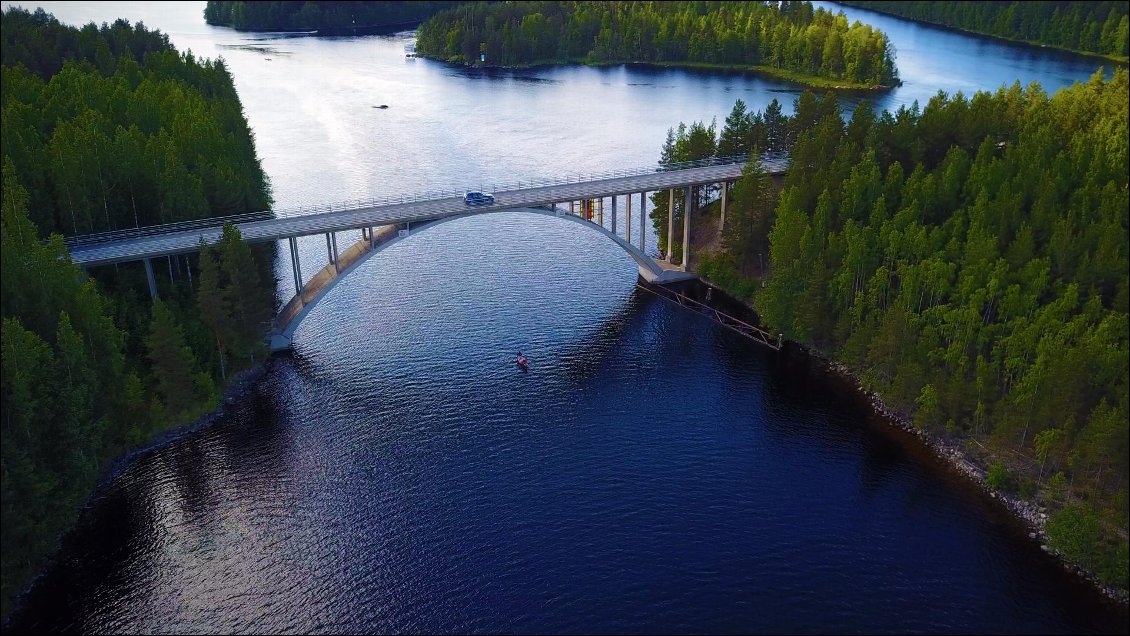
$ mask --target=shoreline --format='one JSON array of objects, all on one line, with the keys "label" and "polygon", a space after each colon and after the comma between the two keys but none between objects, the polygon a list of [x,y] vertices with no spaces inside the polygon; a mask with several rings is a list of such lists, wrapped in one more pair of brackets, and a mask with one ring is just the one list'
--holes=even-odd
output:
[{"label": "shoreline", "polygon": [[156,433],[142,445],[127,450],[111,461],[101,474],[81,506],[77,508],[73,522],[59,533],[55,540],[55,549],[42,563],[35,576],[30,579],[12,602],[11,611],[2,618],[1,629],[7,633],[11,618],[22,611],[26,595],[34,589],[41,579],[53,570],[71,533],[80,526],[86,514],[106,493],[109,488],[132,462],[192,433],[202,430],[212,425],[249,394],[274,365],[277,357],[270,355],[262,361],[233,374],[231,381],[220,397],[216,407],[190,423],[177,425]]},{"label": "shoreline", "polygon": [[936,457],[976,486],[981,491],[1004,505],[1014,517],[1028,528],[1028,538],[1038,542],[1042,551],[1056,559],[1064,569],[1085,580],[1109,599],[1125,606],[1129,603],[1127,592],[1104,583],[1092,572],[1072,561],[1050,546],[1046,526],[1048,519],[1048,509],[1034,501],[994,489],[986,481],[987,471],[953,440],[920,429],[911,422],[907,416],[888,407],[882,397],[872,390],[866,389],[852,369],[799,343],[788,341],[840,379],[852,385],[870,405],[875,415],[888,425],[914,436]]},{"label": "shoreline", "polygon": [[258,382],[276,364],[274,355],[268,355],[265,359],[251,367],[234,373],[228,386],[220,396],[216,407],[190,423],[173,426],[157,433],[143,445],[126,451],[112,462],[103,476],[99,479],[86,503],[80,508],[80,512],[86,510],[93,501],[104,492],[105,487],[111,484],[134,459],[159,449],[187,435],[208,427],[221,418],[229,409],[244,398],[254,389]]},{"label": "shoreline", "polygon": [[908,17],[874,8],[859,6],[849,3],[835,2],[851,9],[871,12],[912,23],[941,29],[967,35],[992,39],[997,41],[1029,46],[1038,49],[1048,50],[1098,60],[1103,60],[1124,66],[1130,64],[1130,60],[1114,57],[1106,54],[1066,48],[1034,41],[1010,38],[994,34],[970,30],[960,27]]},{"label": "shoreline", "polygon": [[[987,470],[959,446],[959,440],[954,440],[919,429],[907,416],[889,407],[879,394],[866,388],[855,372],[848,366],[802,343],[786,340],[786,346],[796,348],[809,360],[840,381],[854,388],[858,395],[868,403],[874,415],[888,426],[914,436],[933,456],[1007,509],[1013,517],[1028,529],[1028,538],[1038,542],[1042,551],[1056,559],[1064,569],[1088,582],[1105,597],[1124,606],[1130,604],[1130,598],[1126,591],[1103,583],[1094,573],[1067,558],[1049,545],[1046,529],[1048,510],[1036,502],[995,490],[986,481]],[[761,326],[760,317],[755,308],[746,302],[733,296],[714,283],[700,276],[691,281],[708,287],[722,294],[728,303],[734,303],[744,308],[755,320],[755,324]]]},{"label": "shoreline", "polygon": [[596,68],[619,66],[642,66],[656,68],[667,68],[689,70],[702,70],[733,74],[734,73],[749,74],[804,86],[808,89],[864,93],[889,91],[901,85],[901,81],[894,86],[874,85],[840,84],[835,80],[778,71],[766,66],[730,65],[690,61],[678,62],[615,61],[599,62],[587,62],[583,60],[539,61],[516,65],[498,65],[470,63],[434,57],[417,51],[415,57],[472,69],[525,70],[558,66],[582,66]]}]

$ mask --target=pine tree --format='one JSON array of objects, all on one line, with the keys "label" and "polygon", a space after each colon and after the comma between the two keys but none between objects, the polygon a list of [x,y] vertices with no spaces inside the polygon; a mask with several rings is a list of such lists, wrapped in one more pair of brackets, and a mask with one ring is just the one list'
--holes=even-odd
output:
[{"label": "pine tree", "polygon": [[719,157],[728,157],[748,154],[752,149],[753,119],[747,111],[745,102],[739,98],[735,103],[731,112],[727,117],[719,138],[717,153]]},{"label": "pine tree", "polygon": [[202,320],[214,333],[219,360],[221,379],[226,380],[226,369],[225,356],[235,342],[234,323],[228,301],[221,284],[221,272],[212,250],[202,241],[199,256],[199,287],[197,293],[197,301]]},{"label": "pine tree", "polygon": [[150,330],[146,342],[147,352],[152,368],[158,394],[162,397],[167,413],[175,419],[189,414],[203,396],[198,392],[196,380],[196,361],[191,349],[187,346],[182,328],[166,305],[159,298],[154,300]]},{"label": "pine tree", "polygon": [[744,165],[742,175],[733,185],[733,198],[723,236],[723,244],[727,252],[733,255],[739,263],[750,264],[758,261],[757,256],[767,243],[768,221],[772,216],[774,191],[768,174],[759,160],[751,160]]},{"label": "pine tree", "polygon": [[223,233],[219,246],[221,267],[228,283],[224,295],[233,320],[234,334],[233,350],[246,355],[253,365],[257,355],[263,354],[265,336],[272,313],[269,291],[261,285],[258,270],[248,244],[243,241],[237,228],[228,223],[223,229]]}]

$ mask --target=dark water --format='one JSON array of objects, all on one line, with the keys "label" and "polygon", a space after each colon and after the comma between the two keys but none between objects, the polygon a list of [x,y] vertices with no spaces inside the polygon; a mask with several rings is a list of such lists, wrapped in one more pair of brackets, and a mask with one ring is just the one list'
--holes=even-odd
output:
[{"label": "dark water", "polygon": [[[294,355],[279,359],[255,390],[214,426],[188,433],[131,461],[96,500],[10,626],[13,631],[165,632],[504,632],[605,633],[950,632],[975,633],[1127,632],[1127,614],[1045,556],[995,503],[939,465],[913,441],[876,424],[856,397],[797,354],[776,354],[635,287],[636,265],[608,240],[571,223],[518,212],[438,225],[375,256],[327,296],[298,330]],[[741,76],[627,68],[563,68],[477,73],[402,56],[408,36],[321,39],[239,34],[202,25],[201,6],[108,4],[48,7],[60,16],[83,9],[108,19],[123,15],[172,32],[174,44],[206,56],[223,55],[232,70],[279,204],[283,207],[653,163],[667,128],[681,120],[724,118],[737,96],[759,109],[773,97],[793,99],[797,87]],[[888,26],[908,85],[878,101],[887,106],[979,82],[1084,80],[1094,70],[1091,62],[995,43],[976,65],[946,62],[986,44],[973,38],[898,23]],[[306,272],[322,265],[324,241],[314,236],[302,248]],[[513,364],[519,348],[532,360],[527,374]]]},{"label": "dark water", "polygon": [[[252,396],[219,424],[159,449],[132,464],[101,499],[66,549],[67,562],[43,580],[18,628],[36,631],[223,632],[1046,632],[1112,630],[1126,622],[1086,586],[1066,576],[998,509],[907,443],[872,425],[865,408],[797,356],[772,353],[699,316],[635,288],[635,266],[604,238],[549,219],[508,212],[489,225],[469,220],[447,224],[376,256],[318,309],[323,318],[300,329],[294,356],[280,360]],[[531,359],[531,371],[522,374],[512,360],[518,348]],[[459,254],[455,264],[436,260],[433,254]]]}]

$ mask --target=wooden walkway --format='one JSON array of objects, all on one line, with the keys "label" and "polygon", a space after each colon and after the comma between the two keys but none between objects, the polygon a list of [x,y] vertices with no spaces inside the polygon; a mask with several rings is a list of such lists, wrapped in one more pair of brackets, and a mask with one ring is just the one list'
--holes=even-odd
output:
[{"label": "wooden walkway", "polygon": [[721,325],[749,338],[774,350],[780,350],[782,346],[782,338],[780,334],[775,338],[768,332],[761,328],[747,323],[707,305],[697,301],[675,291],[659,285],[645,285],[637,283],[637,286],[656,295],[712,318]]}]

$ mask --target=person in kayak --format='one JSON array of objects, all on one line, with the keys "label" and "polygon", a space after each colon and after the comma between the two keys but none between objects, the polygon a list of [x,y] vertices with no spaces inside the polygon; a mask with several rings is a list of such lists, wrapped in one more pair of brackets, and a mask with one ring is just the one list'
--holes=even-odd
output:
[{"label": "person in kayak", "polygon": [[517,361],[518,365],[524,369],[528,367],[528,363],[527,359],[523,356],[520,350],[517,355]]}]

